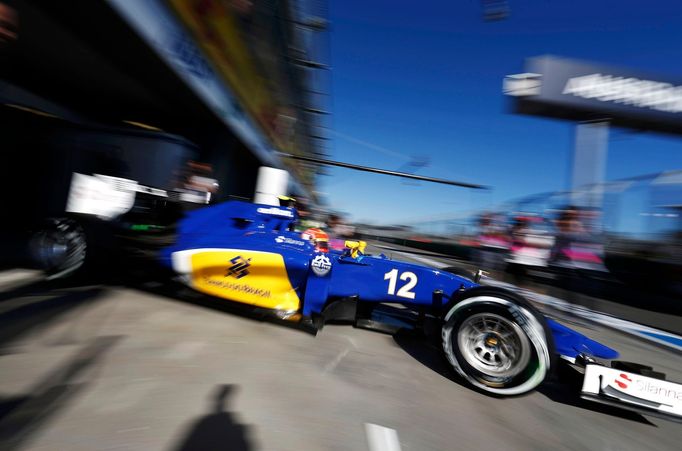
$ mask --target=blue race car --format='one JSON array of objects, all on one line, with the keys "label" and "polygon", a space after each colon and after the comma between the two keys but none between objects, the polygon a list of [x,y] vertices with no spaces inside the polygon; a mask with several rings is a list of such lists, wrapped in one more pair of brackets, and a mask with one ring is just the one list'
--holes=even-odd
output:
[{"label": "blue race car", "polygon": [[[670,408],[618,384],[618,377],[649,379],[668,384],[639,366],[613,368],[597,362],[616,358],[619,353],[539,313],[528,301],[512,291],[480,285],[477,275],[466,276],[454,268],[436,269],[390,259],[384,255],[365,255],[363,241],[349,241],[342,252],[321,248],[293,228],[297,215],[295,209],[233,201],[191,212],[179,225],[177,243],[163,251],[162,261],[175,272],[183,283],[202,293],[264,309],[284,320],[295,322],[316,332],[327,322],[350,322],[358,327],[390,330],[407,318],[416,327],[436,326],[445,356],[456,372],[474,387],[495,395],[519,395],[533,390],[549,376],[560,358],[585,371],[583,396],[606,402],[617,402],[628,408],[643,409],[648,413],[682,414],[682,397]],[[385,314],[387,306],[398,306],[399,315]]]}]

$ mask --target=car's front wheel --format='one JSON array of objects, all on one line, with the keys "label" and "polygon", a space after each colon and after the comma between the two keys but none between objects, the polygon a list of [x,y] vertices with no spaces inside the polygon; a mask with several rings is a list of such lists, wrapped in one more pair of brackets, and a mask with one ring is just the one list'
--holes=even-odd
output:
[{"label": "car's front wheel", "polygon": [[533,390],[545,380],[551,372],[554,353],[552,338],[543,316],[521,298],[503,290],[481,287],[470,290],[447,309],[443,318],[442,343],[446,357],[455,370],[472,385],[486,392],[502,396],[523,394]]}]

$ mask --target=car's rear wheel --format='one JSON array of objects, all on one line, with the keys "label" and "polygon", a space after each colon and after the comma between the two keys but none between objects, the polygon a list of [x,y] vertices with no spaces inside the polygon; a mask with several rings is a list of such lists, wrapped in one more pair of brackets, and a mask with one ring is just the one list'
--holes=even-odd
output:
[{"label": "car's rear wheel", "polygon": [[547,378],[553,367],[554,350],[552,338],[543,316],[521,298],[503,290],[481,287],[470,290],[446,309],[442,329],[442,344],[446,357],[455,370],[472,385],[486,392],[502,396],[523,394],[533,390]]},{"label": "car's rear wheel", "polygon": [[31,253],[33,258],[40,267],[44,269],[50,279],[65,277],[74,273],[80,269],[85,262],[88,248],[84,229],[76,221],[66,218],[54,218],[46,221],[43,227],[33,235],[30,244]]}]

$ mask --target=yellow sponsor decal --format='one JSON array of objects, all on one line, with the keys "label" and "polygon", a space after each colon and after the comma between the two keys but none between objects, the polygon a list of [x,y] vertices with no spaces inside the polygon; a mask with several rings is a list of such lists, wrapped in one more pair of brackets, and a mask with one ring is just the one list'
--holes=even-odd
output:
[{"label": "yellow sponsor decal", "polygon": [[290,311],[298,310],[300,305],[299,297],[290,283],[282,256],[278,254],[248,251],[207,251],[191,254],[192,286],[197,290],[211,295],[266,308]]}]

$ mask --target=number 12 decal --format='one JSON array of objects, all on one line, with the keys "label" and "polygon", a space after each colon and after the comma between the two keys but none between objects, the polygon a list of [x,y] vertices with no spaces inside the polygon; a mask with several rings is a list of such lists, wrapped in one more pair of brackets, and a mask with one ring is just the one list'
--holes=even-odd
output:
[{"label": "number 12 decal", "polygon": [[416,286],[418,279],[416,275],[412,272],[407,271],[400,274],[399,279],[403,281],[408,281],[395,293],[398,276],[398,269],[394,269],[384,274],[384,280],[389,280],[388,293],[389,295],[393,295],[410,299],[415,299],[415,293],[411,290]]}]

